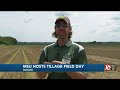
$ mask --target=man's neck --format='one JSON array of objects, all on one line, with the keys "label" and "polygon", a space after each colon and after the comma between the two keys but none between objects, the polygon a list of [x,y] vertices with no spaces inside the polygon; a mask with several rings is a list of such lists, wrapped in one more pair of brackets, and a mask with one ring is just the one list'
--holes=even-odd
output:
[{"label": "man's neck", "polygon": [[64,39],[58,39],[58,45],[60,46],[64,46],[68,40],[68,38]]}]

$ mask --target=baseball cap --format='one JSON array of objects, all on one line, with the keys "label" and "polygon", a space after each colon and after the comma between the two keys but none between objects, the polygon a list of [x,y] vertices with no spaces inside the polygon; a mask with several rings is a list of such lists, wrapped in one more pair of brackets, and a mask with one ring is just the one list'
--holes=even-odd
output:
[{"label": "baseball cap", "polygon": [[70,20],[67,16],[60,16],[56,19],[55,24],[56,24],[58,20],[64,20],[67,24],[71,25]]}]

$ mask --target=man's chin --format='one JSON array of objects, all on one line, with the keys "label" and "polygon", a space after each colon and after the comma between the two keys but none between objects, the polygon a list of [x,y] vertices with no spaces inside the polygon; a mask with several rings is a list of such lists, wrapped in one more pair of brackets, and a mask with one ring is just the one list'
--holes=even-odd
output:
[{"label": "man's chin", "polygon": [[57,37],[60,39],[65,39],[65,37],[61,36]]}]

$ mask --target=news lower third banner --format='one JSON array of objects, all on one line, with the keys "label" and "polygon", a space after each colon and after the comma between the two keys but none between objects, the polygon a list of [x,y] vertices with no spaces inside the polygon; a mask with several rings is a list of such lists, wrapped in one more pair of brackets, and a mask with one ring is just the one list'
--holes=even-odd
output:
[{"label": "news lower third banner", "polygon": [[84,72],[104,72],[105,68],[105,65],[103,64],[0,64],[0,72],[77,72],[75,71],[79,72],[77,71]]}]

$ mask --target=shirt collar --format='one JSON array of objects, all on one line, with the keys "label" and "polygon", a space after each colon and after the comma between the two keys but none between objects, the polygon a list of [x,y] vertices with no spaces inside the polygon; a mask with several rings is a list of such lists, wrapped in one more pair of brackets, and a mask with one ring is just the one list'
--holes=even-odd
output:
[{"label": "shirt collar", "polygon": [[[72,45],[72,41],[70,40],[68,40],[66,44],[65,45],[65,46],[70,47]],[[54,46],[58,46],[57,40],[54,45]]]}]

